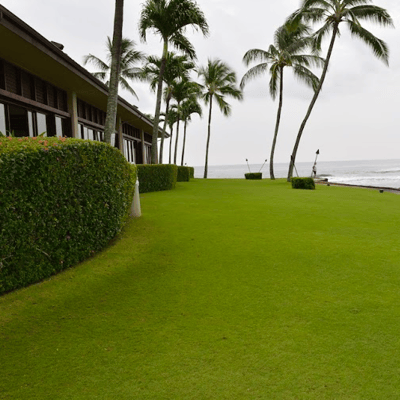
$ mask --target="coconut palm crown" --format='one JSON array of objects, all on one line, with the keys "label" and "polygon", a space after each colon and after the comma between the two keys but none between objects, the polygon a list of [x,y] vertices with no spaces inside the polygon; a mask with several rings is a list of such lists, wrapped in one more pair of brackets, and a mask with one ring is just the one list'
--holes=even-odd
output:
[{"label": "coconut palm crown", "polygon": [[144,4],[141,13],[139,24],[139,32],[142,40],[146,41],[147,31],[152,31],[162,37],[163,45],[159,78],[157,88],[157,97],[155,111],[155,119],[153,129],[151,160],[152,163],[157,163],[157,146],[158,126],[160,114],[162,94],[163,77],[167,60],[168,48],[170,44],[193,59],[196,57],[195,49],[185,35],[187,27],[191,27],[202,32],[204,36],[208,35],[209,28],[205,16],[194,0],[147,0]]},{"label": "coconut palm crown", "polygon": [[[165,112],[164,124],[161,136],[159,163],[163,163],[163,152],[166,128],[168,124],[169,107],[173,92],[174,84],[181,79],[189,79],[190,72],[195,68],[195,64],[189,59],[187,55],[178,55],[173,52],[168,52],[167,57],[163,80],[166,86],[164,90]],[[154,91],[156,91],[158,84],[158,80],[162,61],[161,58],[154,56],[149,56],[145,65],[141,73],[141,78],[150,82],[150,88]]]},{"label": "coconut palm crown", "polygon": [[273,166],[275,149],[280,122],[283,100],[283,73],[285,67],[292,67],[294,73],[297,78],[316,90],[319,80],[308,68],[313,65],[318,66],[323,66],[323,59],[316,55],[310,54],[301,54],[311,45],[310,28],[306,25],[302,23],[286,24],[277,29],[274,36],[274,44],[270,45],[267,51],[259,49],[251,49],[244,54],[243,61],[246,66],[255,61],[261,63],[249,69],[243,77],[240,86],[243,89],[247,82],[269,71],[271,77],[269,83],[269,89],[271,97],[275,99],[279,90],[279,102],[270,157],[270,178],[275,179]]},{"label": "coconut palm crown", "polygon": [[226,97],[231,97],[238,100],[242,100],[243,96],[242,91],[236,87],[236,82],[237,80],[235,72],[232,71],[228,65],[218,59],[214,60],[209,59],[206,67],[199,67],[198,74],[202,81],[202,92],[201,97],[209,107],[208,130],[206,149],[205,165],[204,174],[204,178],[207,178],[208,172],[208,157],[211,129],[211,119],[213,102],[214,98],[224,116],[229,116],[231,113],[231,105],[226,101]]},{"label": "coconut palm crown", "polygon": [[296,23],[300,21],[322,23],[324,24],[315,32],[314,37],[313,45],[316,50],[321,49],[321,45],[324,38],[331,34],[330,44],[327,53],[326,60],[319,83],[298,133],[291,157],[290,165],[288,173],[288,182],[291,179],[297,152],[301,137],[308,119],[314,106],[323,85],[326,75],[336,38],[340,35],[339,24],[344,23],[349,28],[351,35],[360,39],[371,48],[376,57],[388,65],[389,55],[389,51],[385,42],[375,36],[361,25],[363,21],[375,23],[384,27],[393,26],[393,22],[388,12],[383,8],[373,5],[371,0],[303,0],[301,8],[291,15],[288,20],[289,23]]},{"label": "coconut palm crown", "polygon": [[[121,44],[121,63],[120,68],[119,83],[122,88],[128,91],[137,98],[138,97],[133,88],[129,85],[128,80],[132,80],[137,79],[140,68],[135,66],[136,64],[145,60],[145,54],[139,51],[135,50],[136,45],[134,41],[123,37]],[[106,46],[107,50],[107,62],[103,61],[99,58],[91,54],[84,56],[83,62],[85,66],[88,62],[100,70],[91,74],[108,85],[109,87],[109,79],[112,51],[112,40],[107,36]]]}]

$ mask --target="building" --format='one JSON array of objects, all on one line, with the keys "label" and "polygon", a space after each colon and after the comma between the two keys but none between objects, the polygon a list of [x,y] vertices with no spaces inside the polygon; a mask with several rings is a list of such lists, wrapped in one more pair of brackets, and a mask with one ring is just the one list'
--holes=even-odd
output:
[{"label": "building", "polygon": [[[49,136],[63,136],[94,140],[103,140],[107,103],[108,87],[91,74],[62,51],[63,45],[49,41],[5,8],[0,5],[0,133],[12,132],[16,136],[37,136],[44,132]],[[116,131],[112,138],[112,144],[121,150],[129,162],[140,164],[150,162],[153,123],[133,105],[119,97],[118,102]]]}]

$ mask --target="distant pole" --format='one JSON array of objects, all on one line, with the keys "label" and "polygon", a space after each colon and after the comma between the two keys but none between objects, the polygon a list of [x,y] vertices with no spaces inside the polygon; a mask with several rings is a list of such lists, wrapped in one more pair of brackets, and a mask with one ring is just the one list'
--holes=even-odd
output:
[{"label": "distant pole", "polygon": [[319,148],[316,153],[316,156],[314,164],[312,169],[311,178],[315,178],[317,173],[316,164],[317,164],[317,160],[319,153]]},{"label": "distant pole", "polygon": [[264,166],[267,161],[267,159],[265,159],[264,163],[260,169],[259,172],[261,172],[261,170],[262,170]]},{"label": "distant pole", "polygon": [[139,182],[137,178],[135,185],[135,190],[133,200],[131,207],[131,216],[136,217],[140,217],[141,215],[140,195],[139,192]]},{"label": "distant pole", "polygon": [[248,166],[249,171],[251,174],[250,168],[248,163],[248,159],[246,159],[246,162]]}]

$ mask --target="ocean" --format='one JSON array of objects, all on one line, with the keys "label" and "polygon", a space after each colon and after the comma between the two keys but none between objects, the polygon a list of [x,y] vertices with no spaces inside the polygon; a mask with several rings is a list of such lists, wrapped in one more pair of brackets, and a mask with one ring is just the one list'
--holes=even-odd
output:
[{"label": "ocean", "polygon": [[[353,161],[317,162],[317,177],[323,178],[327,178],[329,182],[356,185],[393,188],[400,189],[400,160],[364,160],[362,161]],[[244,174],[249,172],[249,167],[245,164],[243,165],[209,166],[208,174],[208,178],[215,179],[237,179],[244,178]],[[301,176],[311,176],[313,162],[296,163],[297,173]],[[288,164],[284,163],[275,163],[274,168],[275,178],[286,178],[288,169]],[[202,178],[204,173],[204,167],[195,167],[195,178]],[[269,164],[265,164],[261,171],[263,174],[263,178],[269,178]],[[254,164],[250,165],[250,172],[259,172],[263,164]],[[296,176],[295,170],[293,175]]]}]

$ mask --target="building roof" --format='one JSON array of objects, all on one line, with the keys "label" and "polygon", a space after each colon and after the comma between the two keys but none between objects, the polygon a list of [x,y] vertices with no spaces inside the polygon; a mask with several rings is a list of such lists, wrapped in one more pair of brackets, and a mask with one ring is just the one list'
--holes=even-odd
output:
[{"label": "building roof", "polygon": [[[108,87],[65,53],[55,44],[48,40],[0,4],[0,53],[3,58],[62,89],[75,92],[79,98],[103,110],[107,110]],[[153,126],[152,121],[131,104],[119,96],[118,101],[118,114],[123,120],[152,135]]]}]

